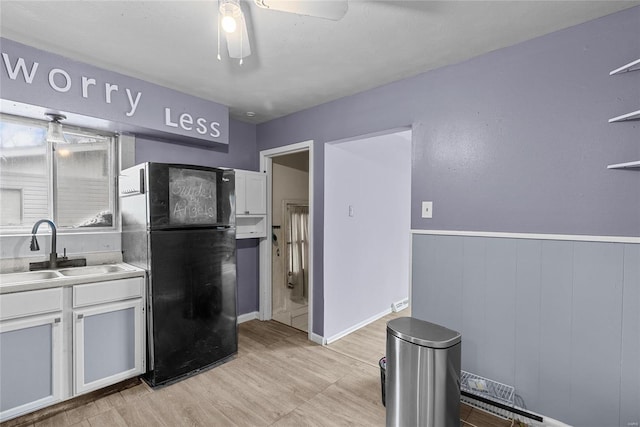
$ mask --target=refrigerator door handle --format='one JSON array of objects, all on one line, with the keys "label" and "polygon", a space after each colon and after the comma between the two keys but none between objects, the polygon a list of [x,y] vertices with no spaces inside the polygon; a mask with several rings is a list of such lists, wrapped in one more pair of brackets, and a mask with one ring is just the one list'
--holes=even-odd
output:
[{"label": "refrigerator door handle", "polygon": [[145,178],[144,180],[145,169],[143,168],[141,168],[139,172],[140,174],[140,187],[139,185],[140,190],[140,194],[145,194]]}]

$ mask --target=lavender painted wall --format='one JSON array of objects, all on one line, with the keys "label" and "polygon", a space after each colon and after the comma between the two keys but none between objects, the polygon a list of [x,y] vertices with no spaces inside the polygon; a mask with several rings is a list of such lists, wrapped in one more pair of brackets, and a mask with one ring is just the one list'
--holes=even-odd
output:
[{"label": "lavender painted wall", "polygon": [[242,239],[237,241],[237,291],[238,315],[255,312],[259,310],[259,239]]},{"label": "lavender painted wall", "polygon": [[256,126],[230,119],[229,123],[230,133],[230,144],[221,151],[181,145],[164,141],[141,137],[136,137],[136,152],[135,157],[137,163],[148,161],[181,163],[208,166],[215,166],[251,170],[258,170],[258,155],[256,141]]},{"label": "lavender painted wall", "polygon": [[[608,118],[639,109],[640,72],[611,77],[608,72],[640,56],[640,6],[630,9],[466,61],[309,109],[257,126],[258,148],[262,150],[311,139],[315,141],[314,157],[315,183],[314,304],[314,333],[323,334],[323,242],[323,199],[324,143],[345,138],[411,125],[413,129],[412,180],[412,229],[427,229],[630,236],[640,236],[640,174],[636,171],[609,171],[605,165],[640,159],[638,122],[607,124]],[[434,201],[434,219],[420,218],[420,203],[423,199]]]},{"label": "lavender painted wall", "polygon": [[[195,147],[174,144],[143,138],[136,138],[136,164],[148,161],[191,164],[204,166],[223,167],[251,170],[257,170],[258,164],[258,155],[256,143],[256,129],[254,125],[244,123],[231,119],[229,123],[230,129],[230,142],[227,152],[214,151]],[[258,239],[244,239],[237,241],[237,288],[238,314],[244,314],[257,311],[259,307],[258,272],[259,258]]]}]

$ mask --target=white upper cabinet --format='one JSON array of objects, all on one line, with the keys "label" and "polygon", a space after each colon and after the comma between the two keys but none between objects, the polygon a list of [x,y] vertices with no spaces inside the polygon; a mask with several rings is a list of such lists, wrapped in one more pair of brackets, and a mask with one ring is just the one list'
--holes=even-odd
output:
[{"label": "white upper cabinet", "polygon": [[266,199],[267,187],[267,179],[266,174],[252,171],[239,170],[235,169],[236,194],[236,236],[238,239],[247,238],[257,238],[266,236],[266,225],[267,203]]},{"label": "white upper cabinet", "polygon": [[266,215],[266,175],[259,172],[236,170],[236,215]]}]

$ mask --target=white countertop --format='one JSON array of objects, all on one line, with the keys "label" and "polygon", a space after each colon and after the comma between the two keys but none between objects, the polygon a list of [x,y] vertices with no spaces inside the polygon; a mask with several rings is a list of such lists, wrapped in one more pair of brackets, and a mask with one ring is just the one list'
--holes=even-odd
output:
[{"label": "white countertop", "polygon": [[135,277],[145,277],[145,270],[136,267],[125,263],[104,264],[105,267],[112,266],[116,266],[119,271],[94,273],[74,276],[64,276],[57,272],[63,270],[89,269],[92,267],[101,267],[101,265],[96,265],[84,267],[67,268],[56,270],[38,270],[42,272],[55,272],[58,277],[32,280],[27,279],[15,280],[18,275],[24,275],[24,273],[16,273],[0,274],[0,294],[4,294],[27,291],[71,286],[81,284],[100,282]]}]

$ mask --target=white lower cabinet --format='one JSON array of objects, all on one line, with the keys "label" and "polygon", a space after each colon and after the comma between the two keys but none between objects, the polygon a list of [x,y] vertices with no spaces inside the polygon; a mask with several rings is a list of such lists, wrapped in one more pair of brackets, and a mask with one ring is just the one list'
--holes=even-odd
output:
[{"label": "white lower cabinet", "polygon": [[63,399],[63,385],[62,381],[63,365],[63,331],[62,312],[0,322],[0,421],[1,421],[45,407]]},{"label": "white lower cabinet", "polygon": [[137,299],[123,302],[99,305],[73,311],[73,343],[74,393],[79,394],[95,390],[143,373],[144,343],[144,331],[142,319],[142,299]]},{"label": "white lower cabinet", "polygon": [[145,350],[144,277],[130,278],[76,285],[71,288],[57,288],[0,295],[0,422],[22,415],[81,394],[98,389],[141,374],[145,372]]},{"label": "white lower cabinet", "polygon": [[62,288],[0,295],[0,422],[52,404],[64,399],[65,395],[64,335],[63,296]]},{"label": "white lower cabinet", "polygon": [[130,278],[118,280],[73,286],[73,391],[76,395],[95,390],[143,373],[145,368],[145,333],[143,300],[144,290],[144,278]]}]

